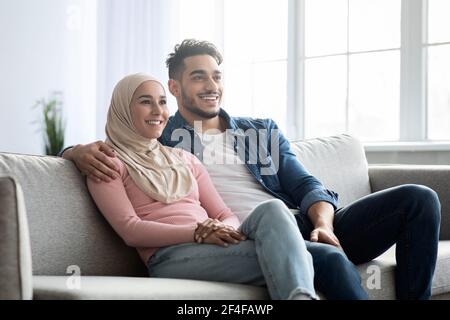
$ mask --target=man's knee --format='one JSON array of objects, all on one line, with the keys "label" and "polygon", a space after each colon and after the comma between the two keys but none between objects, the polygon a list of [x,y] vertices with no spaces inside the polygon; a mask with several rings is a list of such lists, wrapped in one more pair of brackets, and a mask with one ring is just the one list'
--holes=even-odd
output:
[{"label": "man's knee", "polygon": [[[440,211],[441,207],[440,202],[438,195],[435,191],[428,187],[423,185],[413,184],[410,184],[401,186],[401,190],[404,195],[406,200],[416,206],[420,209],[425,209],[426,214],[426,218],[432,222],[436,223],[440,223]],[[415,211],[419,212],[420,210]]]}]

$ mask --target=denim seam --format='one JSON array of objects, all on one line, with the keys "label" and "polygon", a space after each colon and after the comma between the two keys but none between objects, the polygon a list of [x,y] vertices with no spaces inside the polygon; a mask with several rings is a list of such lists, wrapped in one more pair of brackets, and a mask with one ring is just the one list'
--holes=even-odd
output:
[{"label": "denim seam", "polygon": [[[281,299],[281,296],[278,284],[276,282],[275,277],[273,277],[273,274],[268,265],[270,265],[265,263],[265,266],[264,266],[267,271],[268,275],[270,278],[275,290],[276,291],[279,298]],[[264,251],[260,251],[263,256],[264,261],[267,261],[266,258]],[[259,239],[255,239],[255,242],[260,242],[260,240]],[[261,263],[260,264],[261,270],[263,270]],[[267,285],[267,279],[266,281],[266,287]]]}]

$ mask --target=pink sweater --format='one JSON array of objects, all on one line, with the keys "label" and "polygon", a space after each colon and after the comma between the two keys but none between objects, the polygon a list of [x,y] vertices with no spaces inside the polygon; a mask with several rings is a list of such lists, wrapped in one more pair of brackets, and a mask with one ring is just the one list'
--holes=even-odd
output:
[{"label": "pink sweater", "polygon": [[121,179],[116,179],[108,183],[104,182],[97,183],[87,178],[87,186],[93,198],[99,209],[113,228],[129,246],[136,247],[138,252],[145,264],[158,248],[177,244],[194,242],[194,232],[198,222],[202,222],[209,217],[223,222],[236,228],[240,225],[238,219],[225,204],[213,185],[208,173],[200,161],[190,153],[176,149],[191,169],[195,178],[193,191],[183,199],[170,204],[165,204],[151,198],[142,192],[134,182],[129,174],[123,162],[117,158],[112,158],[120,169]]}]

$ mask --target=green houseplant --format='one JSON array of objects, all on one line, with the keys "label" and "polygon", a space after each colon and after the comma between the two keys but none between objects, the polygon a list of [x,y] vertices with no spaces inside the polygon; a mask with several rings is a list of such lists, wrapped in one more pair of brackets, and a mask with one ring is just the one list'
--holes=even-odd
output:
[{"label": "green houseplant", "polygon": [[42,126],[41,131],[44,131],[45,154],[56,156],[60,150],[61,151],[64,146],[65,126],[65,121],[63,120],[61,92],[54,92],[48,100],[42,98],[35,103],[34,108],[42,108],[41,120],[39,121]]}]

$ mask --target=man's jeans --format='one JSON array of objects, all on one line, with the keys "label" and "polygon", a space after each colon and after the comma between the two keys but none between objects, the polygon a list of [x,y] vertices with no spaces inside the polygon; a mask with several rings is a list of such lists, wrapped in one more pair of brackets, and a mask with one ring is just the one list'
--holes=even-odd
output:
[{"label": "man's jeans", "polygon": [[306,248],[304,241],[293,216],[288,208],[282,201],[276,199],[266,201],[257,206],[242,224],[239,230],[249,238],[236,245],[232,244],[227,247],[222,247],[217,245],[188,243],[161,248],[149,260],[148,267],[149,275],[153,277],[180,278],[250,284],[262,286],[266,285],[272,299],[292,299],[308,297],[313,299],[317,298],[314,288],[314,271],[312,259]]},{"label": "man's jeans", "polygon": [[[366,299],[367,295],[362,289],[357,271],[353,264],[359,264],[371,261],[395,244],[397,265],[396,270],[396,294],[398,299],[429,299],[431,295],[431,284],[436,264],[440,222],[440,204],[437,194],[432,190],[426,187],[418,185],[402,185],[369,195],[347,206],[336,211],[334,222],[334,231],[344,249],[346,256],[339,250],[329,245],[307,242],[307,248],[313,257],[315,272],[315,281],[316,289],[324,294],[327,299]],[[302,213],[296,216],[298,225],[305,239],[309,239],[309,235],[313,228],[308,218]]]}]

